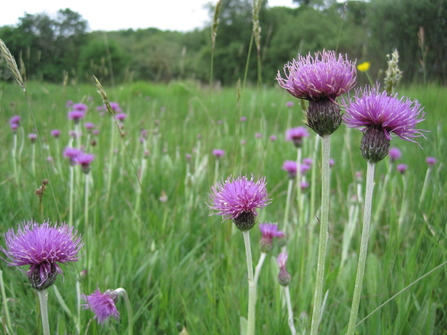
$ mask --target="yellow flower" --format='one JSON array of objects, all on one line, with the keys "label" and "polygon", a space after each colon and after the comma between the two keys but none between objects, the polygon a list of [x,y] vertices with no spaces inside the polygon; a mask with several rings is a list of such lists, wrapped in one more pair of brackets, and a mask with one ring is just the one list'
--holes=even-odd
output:
[{"label": "yellow flower", "polygon": [[364,62],[360,64],[357,67],[358,70],[362,72],[364,72],[368,71],[369,67],[370,67],[370,63],[368,62]]}]

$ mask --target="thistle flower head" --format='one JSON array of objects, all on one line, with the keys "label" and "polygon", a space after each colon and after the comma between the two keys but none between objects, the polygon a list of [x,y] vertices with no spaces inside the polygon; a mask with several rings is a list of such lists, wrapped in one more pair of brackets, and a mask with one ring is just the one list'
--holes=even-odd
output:
[{"label": "thistle flower head", "polygon": [[395,162],[393,161],[400,159],[402,155],[400,150],[398,148],[394,147],[389,149],[389,154],[391,162]]},{"label": "thistle flower head", "polygon": [[404,174],[406,172],[407,168],[408,168],[406,164],[400,164],[398,165],[397,165],[396,169],[402,174]]},{"label": "thistle flower head", "polygon": [[225,153],[225,151],[220,149],[214,149],[213,151],[213,155],[217,157],[218,158],[222,157]]},{"label": "thistle flower head", "polygon": [[53,138],[58,138],[60,135],[60,130],[56,129],[55,129],[51,131],[51,136],[55,137]]},{"label": "thistle flower head", "polygon": [[230,176],[224,183],[218,182],[212,188],[209,197],[209,202],[208,207],[213,210],[217,211],[216,215],[222,215],[224,219],[232,219],[238,228],[243,231],[251,229],[254,225],[257,214],[256,209],[265,207],[270,201],[267,196],[265,177],[254,182],[253,176],[250,180],[245,176],[241,176],[235,179]]},{"label": "thistle flower head", "polygon": [[79,110],[74,110],[69,112],[68,113],[68,119],[72,120],[76,123],[79,122],[80,119],[84,118],[85,114],[85,111]]},{"label": "thistle flower head", "polygon": [[356,94],[351,102],[344,98],[342,104],[345,110],[344,118],[344,122],[348,127],[360,129],[364,134],[362,141],[362,154],[364,158],[372,163],[376,163],[383,159],[389,152],[389,144],[393,134],[403,139],[412,142],[414,137],[424,137],[423,130],[415,129],[416,124],[422,121],[424,114],[419,102],[416,100],[413,101],[408,98],[404,98],[398,99],[396,95],[392,96],[388,96],[386,91],[379,92],[379,84],[375,87],[367,87],[363,89],[356,90]]},{"label": "thistle flower head", "polygon": [[90,165],[93,161],[96,155],[84,153],[81,152],[80,154],[75,157],[74,156],[74,160],[77,164],[81,165],[82,170],[84,173],[88,173],[90,170]]},{"label": "thistle flower head", "polygon": [[80,103],[76,103],[72,105],[72,109],[75,111],[87,112],[88,108],[86,104]]},{"label": "thistle flower head", "polygon": [[278,276],[278,280],[279,284],[283,286],[287,286],[290,284],[291,280],[291,276],[288,272],[286,268],[286,264],[288,257],[287,253],[286,252],[282,252],[278,257],[277,259],[278,265],[280,269]]},{"label": "thistle flower head", "polygon": [[57,274],[63,272],[58,263],[64,264],[78,260],[78,253],[83,245],[81,238],[73,228],[64,223],[58,226],[47,222],[41,224],[31,221],[20,225],[16,234],[12,228],[8,230],[5,236],[6,248],[0,247],[0,250],[7,256],[7,264],[10,266],[16,266],[29,265],[30,267],[27,274],[32,287],[38,290],[43,290],[49,287],[55,282]]},{"label": "thistle flower head", "polygon": [[29,133],[31,134],[28,134],[28,137],[31,141],[31,143],[35,143],[37,139],[37,134],[33,133]]},{"label": "thistle flower head", "polygon": [[296,176],[297,170],[297,166],[296,161],[286,160],[283,164],[282,169],[286,171],[288,174],[289,179],[294,179]]},{"label": "thistle flower head", "polygon": [[11,117],[9,121],[10,125],[14,124],[19,125],[20,125],[20,118],[21,120],[20,116],[16,115],[12,117]]},{"label": "thistle flower head", "polygon": [[119,121],[123,122],[127,117],[127,114],[122,112],[121,112],[117,114],[116,114],[115,118]]},{"label": "thistle flower head", "polygon": [[310,136],[306,128],[302,127],[296,127],[294,128],[288,129],[286,132],[286,141],[293,141],[294,144],[297,148],[302,146],[303,138]]},{"label": "thistle flower head", "polygon": [[97,319],[98,324],[104,324],[110,317],[114,317],[115,319],[119,319],[119,312],[116,307],[115,302],[119,295],[119,294],[112,290],[108,290],[103,293],[102,294],[98,288],[90,295],[84,295],[84,302],[83,309],[89,309],[93,311],[95,315],[94,318]]},{"label": "thistle flower head", "polygon": [[280,86],[288,91],[289,93],[297,98],[311,101],[332,100],[350,90],[355,85],[356,73],[355,62],[348,61],[347,56],[343,57],[341,54],[337,57],[334,51],[329,51],[323,50],[323,52],[317,52],[313,58],[310,53],[305,57],[299,55],[297,60],[293,59],[293,61],[288,63],[284,66],[284,71],[286,78],[282,78],[279,71],[276,79]]},{"label": "thistle flower head", "polygon": [[82,150],[75,148],[67,147],[64,149],[63,156],[69,159],[69,161],[70,165],[74,165],[78,164],[76,158],[83,153]]},{"label": "thistle flower head", "polygon": [[426,159],[426,163],[430,166],[431,166],[435,165],[437,161],[436,158],[432,157],[427,157]]},{"label": "thistle flower head", "polygon": [[265,253],[270,252],[273,246],[273,237],[277,237],[281,238],[285,236],[284,232],[278,230],[278,226],[276,224],[268,223],[260,223],[259,226],[262,236],[260,243],[260,250]]}]

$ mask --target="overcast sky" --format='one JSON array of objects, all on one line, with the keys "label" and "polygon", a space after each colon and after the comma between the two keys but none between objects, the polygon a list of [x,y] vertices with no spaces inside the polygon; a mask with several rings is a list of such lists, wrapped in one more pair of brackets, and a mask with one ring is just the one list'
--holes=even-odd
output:
[{"label": "overcast sky", "polygon": [[[46,12],[50,14],[55,13],[60,9],[68,8],[80,14],[84,19],[88,21],[90,30],[103,30],[108,31],[113,30],[146,28],[155,27],[164,30],[191,31],[195,28],[203,28],[205,23],[209,21],[208,12],[202,7],[209,2],[215,4],[218,0],[131,0],[117,1],[111,0],[107,1],[95,0],[13,0],[6,3],[0,8],[0,26],[17,24],[19,18],[24,16],[24,12],[31,14]],[[291,0],[268,0],[269,7],[280,6],[296,7]]]}]

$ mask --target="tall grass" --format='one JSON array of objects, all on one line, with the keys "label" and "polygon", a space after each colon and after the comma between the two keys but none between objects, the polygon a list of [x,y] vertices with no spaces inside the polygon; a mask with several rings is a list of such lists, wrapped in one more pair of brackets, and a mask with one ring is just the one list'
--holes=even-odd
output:
[{"label": "tall grass", "polygon": [[[205,203],[214,178],[213,149],[218,148],[227,152],[219,161],[219,176],[241,173],[266,176],[271,204],[260,212],[259,221],[280,222],[284,217],[288,185],[288,176],[281,168],[283,161],[296,159],[296,151],[284,138],[288,117],[293,126],[302,126],[302,112],[296,106],[290,116],[286,103],[288,96],[276,88],[246,88],[239,100],[233,87],[210,91],[193,82],[175,82],[169,85],[155,85],[139,82],[106,90],[111,101],[117,101],[128,115],[124,128],[112,135],[110,115],[100,115],[94,108],[103,104],[93,85],[62,86],[33,82],[26,84],[36,120],[35,124],[20,88],[14,84],[0,83],[0,108],[3,120],[0,124],[0,228],[2,233],[24,220],[68,221],[69,205],[69,163],[61,159],[61,170],[55,169],[46,158],[52,155],[54,163],[62,156],[49,132],[56,128],[61,129],[60,150],[69,142],[69,132],[73,126],[66,116],[65,103],[67,99],[88,104],[89,110],[84,121],[97,125],[96,145],[88,148],[97,157],[92,164],[88,206],[89,232],[84,231],[84,194],[82,184],[77,185],[73,219],[82,234],[88,237],[88,259],[82,257],[76,266],[63,266],[64,273],[55,284],[70,314],[50,287],[48,300],[51,333],[74,333],[76,328],[74,316],[77,309],[76,283],[81,271],[88,270],[80,285],[83,293],[89,294],[98,287],[101,291],[123,287],[127,291],[134,313],[132,323],[128,319],[124,301],[117,301],[122,319],[100,326],[91,321],[91,311],[81,310],[81,333],[98,334],[124,334],[130,323],[137,334],[177,334],[184,328],[190,334],[238,334],[240,327],[240,316],[245,316],[247,309],[246,267],[243,240],[228,221],[221,223],[218,217],[210,217]],[[446,126],[443,122],[446,88],[431,86],[402,88],[400,93],[416,98],[425,106],[426,121],[420,126],[429,130],[426,141],[421,141],[422,150],[412,143],[395,140],[391,143],[404,153],[400,161],[409,167],[405,175],[406,191],[398,171],[392,171],[388,185],[383,184],[388,162],[377,165],[375,192],[373,202],[377,203],[382,192],[388,193],[370,244],[364,288],[359,314],[360,320],[395,294],[446,260],[446,176],[445,172]],[[350,207],[357,192],[356,171],[365,174],[365,164],[358,148],[361,135],[343,127],[332,136],[331,203],[328,251],[325,280],[328,293],[320,329],[320,334],[344,334],[348,321],[361,227],[358,221],[346,248],[343,236],[348,226]],[[446,327],[446,311],[445,268],[440,268],[397,296],[360,324],[357,329],[360,334],[441,334]],[[318,228],[312,224],[320,206],[318,197],[315,212],[305,216],[304,224],[290,221],[291,232],[287,249],[289,255],[288,268],[293,278],[289,287],[297,332],[309,329],[315,278]],[[15,334],[37,334],[41,331],[39,309],[36,296],[23,273],[0,262],[7,301],[2,304],[2,318],[9,316]],[[267,257],[258,282],[256,334],[289,334],[288,315],[276,278],[278,273],[276,257],[280,251],[278,246]],[[11,154],[14,139],[7,120],[14,115],[21,115],[22,137],[38,128],[40,142],[36,142],[36,173],[31,170],[32,148],[26,137],[22,154],[15,158],[20,172],[19,184],[15,183],[14,164]],[[427,168],[426,156],[437,157],[423,202],[418,203]],[[140,136],[141,129],[147,130],[147,164],[143,169]],[[41,203],[34,191],[44,178],[50,180]],[[303,149],[302,157],[312,157],[315,138],[313,133]],[[251,236],[253,247],[259,242],[260,233],[255,226]],[[303,193],[305,207],[310,205],[310,189]],[[135,197],[141,190],[141,203],[136,214]],[[242,139],[240,115],[247,116]],[[290,212],[296,212],[296,202],[290,201]],[[108,178],[111,173],[113,182],[109,195]],[[80,144],[87,146],[85,129]],[[258,260],[260,252],[254,247],[253,258]],[[270,143],[269,135],[276,135],[278,139]],[[314,182],[321,185],[319,171]],[[164,191],[167,201],[159,201]],[[403,198],[408,203],[401,212]],[[340,263],[343,249],[347,257]],[[255,133],[262,133],[262,139],[255,138]],[[110,151],[115,163],[110,165]],[[245,140],[243,152],[240,140]],[[198,133],[201,137],[198,151]],[[189,162],[186,154],[193,155]]]}]

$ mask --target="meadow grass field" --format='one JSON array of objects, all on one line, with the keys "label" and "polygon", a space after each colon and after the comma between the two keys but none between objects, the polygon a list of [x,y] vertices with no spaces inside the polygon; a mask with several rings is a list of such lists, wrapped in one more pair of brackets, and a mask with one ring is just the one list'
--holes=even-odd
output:
[{"label": "meadow grass field", "polygon": [[[127,116],[121,125],[105,111],[95,110],[104,104],[94,84],[62,85],[28,82],[26,95],[16,83],[4,83],[0,84],[0,163],[0,230],[2,234],[24,221],[70,222],[70,192],[73,188],[72,223],[82,235],[85,245],[79,261],[62,267],[64,272],[49,290],[49,320],[52,334],[112,334],[171,334],[240,334],[241,317],[247,318],[247,269],[242,235],[232,222],[213,215],[207,205],[210,190],[215,181],[241,175],[265,177],[271,204],[259,211],[258,222],[275,222],[282,228],[289,180],[282,166],[284,160],[296,160],[297,150],[285,137],[286,129],[305,125],[300,102],[278,87],[210,89],[193,82],[175,82],[165,85],[140,82],[105,88],[110,101],[118,103]],[[390,146],[400,148],[403,157],[392,163],[388,157],[377,164],[373,204],[372,231],[359,316],[360,321],[383,303],[388,302],[356,327],[359,334],[446,334],[446,266],[428,273],[446,260],[446,176],[445,169],[447,88],[438,86],[398,87],[398,93],[420,101],[426,113],[425,120],[418,127],[430,131],[415,144],[394,137]],[[362,221],[362,207],[366,163],[359,151],[361,132],[343,125],[332,135],[329,234],[324,293],[325,301],[320,334],[344,334],[348,322],[354,284]],[[301,158],[313,158],[311,168],[304,176],[311,185],[301,192],[302,210],[298,211],[296,189],[291,196],[289,220],[294,232],[288,237],[288,270],[293,278],[289,286],[297,334],[308,334],[315,281],[321,189],[321,140],[310,130],[310,137],[304,139]],[[37,296],[24,273],[2,261],[2,329],[7,334],[8,318],[14,334],[41,334],[41,321]],[[260,275],[256,311],[256,334],[289,334],[287,310],[281,288],[277,282],[279,245],[268,254]],[[79,310],[77,299],[79,292],[90,294],[97,288],[103,291],[121,287],[127,291],[133,313],[130,319],[124,299],[116,301],[121,320],[112,319],[104,325],[98,325],[90,310]],[[96,155],[87,178],[79,166],[71,167],[61,153],[68,145]],[[88,111],[78,125],[67,118],[67,100],[88,105]],[[261,255],[257,246],[262,234],[256,226],[250,231],[255,265]],[[8,120],[15,115],[21,116],[20,125],[14,136]],[[41,197],[35,194],[45,178],[49,181]],[[93,123],[98,134],[88,133],[85,122]],[[396,165],[403,163],[409,167],[404,174],[397,172]],[[226,153],[219,159],[212,154],[213,149],[222,149]],[[69,133],[79,129],[83,134],[74,139]],[[55,128],[62,131],[58,139],[50,135]],[[433,166],[426,164],[427,156],[438,160]],[[38,135],[35,144],[27,137],[31,132]],[[288,101],[294,101],[292,108],[285,105]],[[74,173],[70,184],[70,168]]]}]

